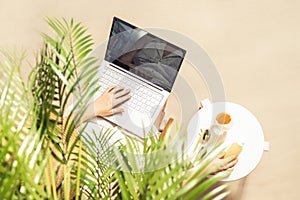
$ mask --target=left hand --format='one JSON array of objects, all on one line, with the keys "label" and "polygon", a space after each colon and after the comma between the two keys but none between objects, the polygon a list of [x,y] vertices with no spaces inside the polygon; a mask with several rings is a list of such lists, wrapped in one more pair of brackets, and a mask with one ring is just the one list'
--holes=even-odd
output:
[{"label": "left hand", "polygon": [[117,106],[125,102],[131,98],[130,94],[129,96],[130,90],[128,89],[124,89],[123,87],[111,86],[103,93],[103,94],[94,101],[94,107],[95,115],[98,116],[108,116],[124,112],[124,109]]}]

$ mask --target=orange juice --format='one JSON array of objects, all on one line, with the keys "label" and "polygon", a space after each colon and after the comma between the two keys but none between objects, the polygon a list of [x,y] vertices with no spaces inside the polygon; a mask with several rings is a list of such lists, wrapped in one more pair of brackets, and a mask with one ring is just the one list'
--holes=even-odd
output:
[{"label": "orange juice", "polygon": [[219,113],[216,118],[216,120],[218,123],[223,125],[224,124],[229,124],[231,121],[231,116],[229,114],[225,113]]}]

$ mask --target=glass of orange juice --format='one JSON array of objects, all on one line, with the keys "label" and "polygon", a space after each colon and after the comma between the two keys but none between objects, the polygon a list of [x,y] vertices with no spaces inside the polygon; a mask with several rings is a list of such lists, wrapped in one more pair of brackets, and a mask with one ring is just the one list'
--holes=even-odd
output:
[{"label": "glass of orange juice", "polygon": [[221,130],[228,131],[232,126],[232,120],[231,116],[228,113],[222,112],[220,113],[216,116],[216,124]]}]

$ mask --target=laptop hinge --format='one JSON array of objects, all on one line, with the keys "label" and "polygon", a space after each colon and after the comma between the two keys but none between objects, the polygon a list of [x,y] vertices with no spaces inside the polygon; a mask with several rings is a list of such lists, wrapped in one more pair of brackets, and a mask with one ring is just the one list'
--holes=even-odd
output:
[{"label": "laptop hinge", "polygon": [[[163,89],[157,86],[149,81],[146,80],[142,78],[137,76],[137,75],[134,74],[134,77],[143,82],[161,91],[163,91]],[[123,69],[123,68],[117,66],[110,63],[110,67],[111,66],[118,69],[119,70],[127,74],[130,74],[131,76],[130,72],[127,72],[129,71]]]}]

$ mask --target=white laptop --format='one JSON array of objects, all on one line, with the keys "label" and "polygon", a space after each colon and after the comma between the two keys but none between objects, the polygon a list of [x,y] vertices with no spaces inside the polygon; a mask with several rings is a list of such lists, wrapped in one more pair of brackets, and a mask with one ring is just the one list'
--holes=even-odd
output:
[{"label": "white laptop", "polygon": [[131,90],[131,99],[120,105],[126,111],[121,114],[118,114],[104,118],[124,129],[141,138],[144,138],[157,131],[153,125],[167,99],[174,83],[179,70],[184,58],[186,51],[181,48],[128,23],[116,17],[114,17],[109,39],[104,60],[101,64],[98,74],[99,80],[98,84],[101,86],[100,91],[96,93],[96,97],[100,95],[109,87],[113,85],[122,86]]}]

